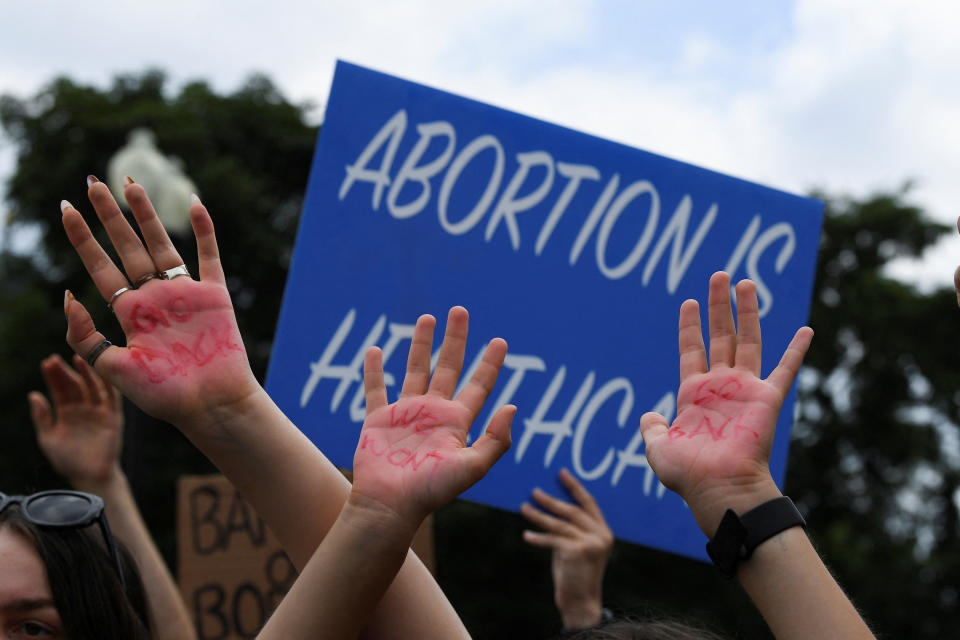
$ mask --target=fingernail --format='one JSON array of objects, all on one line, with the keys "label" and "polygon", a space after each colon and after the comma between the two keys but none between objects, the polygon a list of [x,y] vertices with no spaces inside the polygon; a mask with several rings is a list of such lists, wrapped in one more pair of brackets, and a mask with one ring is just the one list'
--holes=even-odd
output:
[{"label": "fingernail", "polygon": [[190,199],[191,205],[202,204],[200,199],[197,194],[193,193],[195,194],[191,194]]},{"label": "fingernail", "polygon": [[72,293],[68,288],[64,295],[64,312],[67,317],[69,317],[69,309],[70,305],[74,298]]},{"label": "fingernail", "polygon": [[88,188],[99,181],[97,177],[91,174],[86,177],[86,181]]},{"label": "fingernail", "polygon": [[63,212],[68,208],[72,208],[73,206],[70,202],[65,199],[61,201],[60,206],[62,212]]},{"label": "fingernail", "polygon": [[135,184],[135,181],[129,176],[125,176],[125,183],[126,185],[130,185]]}]

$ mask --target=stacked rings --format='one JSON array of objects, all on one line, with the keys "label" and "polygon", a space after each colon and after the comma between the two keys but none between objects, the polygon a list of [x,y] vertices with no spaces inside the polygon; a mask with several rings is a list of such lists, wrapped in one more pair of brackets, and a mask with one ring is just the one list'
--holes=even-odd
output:
[{"label": "stacked rings", "polygon": [[165,270],[158,272],[148,273],[138,278],[134,284],[130,287],[122,287],[114,292],[107,303],[108,308],[115,313],[112,306],[116,299],[122,294],[140,287],[150,280],[155,279],[171,280],[179,276],[184,276],[191,277],[185,265],[181,265]]}]

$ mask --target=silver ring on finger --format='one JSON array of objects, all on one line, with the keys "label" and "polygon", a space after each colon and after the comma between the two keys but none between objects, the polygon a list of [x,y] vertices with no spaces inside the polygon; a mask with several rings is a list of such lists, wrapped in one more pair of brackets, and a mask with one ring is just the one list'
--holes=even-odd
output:
[{"label": "silver ring on finger", "polygon": [[184,264],[180,265],[160,272],[160,277],[165,280],[171,280],[179,276],[184,276],[191,277],[187,268]]},{"label": "silver ring on finger", "polygon": [[129,287],[122,287],[115,292],[114,292],[110,299],[107,303],[107,305],[111,312],[115,313],[112,305],[119,296],[127,292],[133,290]]}]

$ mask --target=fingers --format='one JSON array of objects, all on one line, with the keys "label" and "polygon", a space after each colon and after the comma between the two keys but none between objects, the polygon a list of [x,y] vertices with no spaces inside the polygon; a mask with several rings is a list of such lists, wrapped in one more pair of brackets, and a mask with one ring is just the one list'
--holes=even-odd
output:
[{"label": "fingers", "polygon": [[124,275],[120,271],[95,239],[86,223],[78,211],[68,201],[63,201],[61,205],[62,209],[62,223],[69,239],[104,300],[109,300],[113,293],[124,287],[128,287],[129,283]]},{"label": "fingers", "polygon": [[740,369],[744,369],[759,377],[761,370],[762,343],[756,286],[751,280],[742,280],[736,285],[737,305],[737,324],[735,366]]},{"label": "fingers", "polygon": [[448,315],[444,338],[441,346],[437,364],[429,385],[428,393],[446,398],[452,398],[459,378],[463,362],[468,330],[468,313],[466,309],[460,306],[450,308]]},{"label": "fingers", "polygon": [[560,547],[564,541],[563,537],[552,534],[537,532],[536,531],[524,530],[523,535],[524,541],[533,546],[552,549]]},{"label": "fingers", "polygon": [[[151,263],[151,272],[161,271],[181,265],[183,261],[174,247],[153,206],[141,185],[129,182],[124,188],[124,195],[140,228],[152,258]],[[128,268],[132,281],[137,281]],[[137,277],[150,273],[145,271]]]},{"label": "fingers", "polygon": [[710,342],[709,347],[709,355],[710,367],[721,366],[733,367],[735,357],[736,337],[730,300],[729,284],[730,280],[729,275],[724,272],[717,272],[712,275],[709,283],[708,312]]},{"label": "fingers", "polygon": [[578,537],[584,532],[597,532],[608,529],[601,511],[593,498],[568,470],[562,469],[560,475],[561,481],[581,506],[575,505],[555,497],[538,488],[534,489],[533,497],[543,511],[525,503],[521,508],[523,515],[534,524],[560,537]]},{"label": "fingers", "polygon": [[112,400],[107,391],[108,387],[112,388],[112,385],[108,385],[98,376],[90,365],[82,358],[75,354],[73,360],[74,367],[83,379],[87,392],[88,401],[97,404],[103,402]]},{"label": "fingers", "polygon": [[58,407],[72,403],[80,403],[88,401],[88,390],[82,378],[65,363],[59,355],[53,355],[42,362],[41,371],[51,395],[54,405]]},{"label": "fingers", "polygon": [[125,271],[130,281],[135,283],[141,276],[156,272],[157,268],[137,234],[129,224],[116,202],[108,187],[104,183],[96,182],[88,187],[88,196],[122,263]]},{"label": "fingers", "polygon": [[375,411],[387,405],[387,393],[384,378],[382,362],[382,351],[377,347],[370,347],[365,354],[364,367],[364,381],[366,405],[366,412],[368,416]]},{"label": "fingers", "polygon": [[432,340],[436,321],[429,313],[419,317],[416,323],[408,355],[406,372],[401,390],[400,397],[423,395],[427,391],[430,375],[430,363],[432,351]]},{"label": "fingers", "polygon": [[38,438],[53,429],[54,424],[50,405],[46,398],[39,392],[33,391],[28,394],[28,401],[31,416]]},{"label": "fingers", "polygon": [[511,425],[517,409],[514,405],[505,405],[498,410],[491,419],[490,423],[485,433],[466,450],[474,458],[479,480],[509,448],[511,444]]},{"label": "fingers", "polygon": [[680,382],[694,375],[708,372],[706,348],[704,344],[700,321],[699,306],[696,300],[685,300],[680,309],[679,320]]},{"label": "fingers", "polygon": [[215,282],[226,287],[226,282],[220,258],[213,224],[208,211],[197,198],[191,206],[190,213],[191,224],[196,238],[198,250],[199,274],[201,280]]},{"label": "fingers", "polygon": [[481,361],[471,378],[455,399],[469,411],[469,422],[471,423],[475,420],[487,398],[495,385],[497,378],[507,352],[507,344],[502,338],[495,338],[488,344]]},{"label": "fingers", "polygon": [[813,337],[813,330],[808,327],[803,327],[798,330],[785,351],[778,365],[766,380],[779,390],[784,397],[788,392],[799,370]]},{"label": "fingers", "polygon": [[668,424],[666,418],[660,414],[655,412],[647,412],[641,418],[640,429],[645,444],[648,457],[651,446],[656,446],[654,443],[662,437],[667,435],[668,429]]},{"label": "fingers", "polygon": [[521,514],[534,525],[550,533],[559,538],[566,537],[575,537],[577,533],[576,527],[566,520],[554,516],[538,509],[528,503],[524,503],[521,507]]},{"label": "fingers", "polygon": [[[83,305],[70,295],[65,309],[68,321],[67,340],[68,345],[79,355],[84,358],[106,339],[104,335],[97,330],[89,313]],[[98,374],[107,380],[111,379],[109,374],[114,368],[117,363],[121,349],[115,346],[110,346],[96,360],[94,367]]]},{"label": "fingers", "polygon": [[551,514],[560,518],[566,521],[573,521],[583,512],[578,506],[557,498],[538,488],[535,488],[532,495],[539,506],[547,511]]},{"label": "fingers", "polygon": [[564,468],[560,470],[560,481],[574,499],[584,510],[595,518],[599,517],[600,520],[604,520],[601,510],[592,495],[587,490],[568,469]]}]

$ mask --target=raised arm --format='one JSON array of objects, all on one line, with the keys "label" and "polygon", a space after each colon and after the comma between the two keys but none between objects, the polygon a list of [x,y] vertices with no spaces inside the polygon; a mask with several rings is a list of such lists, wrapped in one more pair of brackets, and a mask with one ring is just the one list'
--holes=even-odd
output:
[{"label": "raised arm", "polygon": [[[196,196],[189,212],[199,253],[199,281],[183,274],[183,264],[141,186],[130,183],[124,191],[147,246],[142,245],[104,184],[93,181],[87,193],[122,262],[123,272],[115,266],[94,238],[80,213],[69,202],[62,203],[64,229],[103,297],[112,306],[126,338],[127,347],[103,347],[105,336],[97,330],[84,306],[67,294],[68,342],[78,354],[94,361],[96,370],[145,411],[178,427],[232,482],[276,534],[298,570],[303,568],[337,517],[349,493],[349,483],[312,443],[287,419],[253,377],[240,336],[220,260],[212,220]],[[412,552],[372,618],[369,631],[379,637],[464,638],[467,632],[432,578]],[[427,616],[413,613],[424,601],[434,601]]]},{"label": "raised arm", "polygon": [[119,462],[124,422],[120,395],[113,386],[103,381],[82,358],[74,357],[75,370],[56,354],[42,361],[41,370],[53,402],[53,409],[43,394],[33,391],[28,397],[39,446],[56,471],[65,477],[75,489],[101,496],[104,500],[108,519],[113,533],[127,548],[135,560],[144,584],[153,637],[159,640],[185,640],[196,637],[190,618],[170,573],[145,525]]},{"label": "raised arm", "polygon": [[[782,495],[769,472],[769,459],[778,413],[799,369],[814,333],[807,326],[798,330],[779,363],[766,379],[761,379],[761,336],[755,285],[746,279],[737,284],[737,321],[735,329],[731,307],[729,275],[721,272],[711,277],[709,293],[709,357],[703,341],[698,304],[693,299],[684,302],[679,313],[680,382],[677,417],[669,428],[663,416],[653,413],[644,414],[641,423],[648,461],[663,483],[683,497],[707,538],[714,538],[728,509],[740,516]],[[757,546],[750,558],[740,562],[735,570],[738,578],[778,639],[823,638],[870,638],[874,636],[822,562],[802,528],[796,526],[782,530]]]},{"label": "raised arm", "polygon": [[[436,370],[430,379],[430,352],[434,323],[432,316],[422,316],[417,322],[400,399],[388,406],[380,349],[370,348],[365,359],[366,416],[355,455],[353,488],[339,518],[261,634],[260,638],[355,638],[396,573],[423,518],[477,482],[510,446],[510,426],[516,408],[508,404],[494,415],[486,432],[470,447],[466,447],[466,435],[492,388],[506,353],[506,343],[499,339],[491,341],[475,374],[456,398],[452,398],[462,366],[467,330],[467,311],[457,306],[449,312],[447,327]],[[415,604],[414,615],[429,615],[430,601]]]},{"label": "raised arm", "polygon": [[524,502],[520,511],[529,521],[543,529],[543,533],[526,529],[523,534],[524,540],[530,545],[552,549],[552,569],[555,603],[560,613],[565,631],[598,625],[603,619],[602,587],[604,574],[613,544],[614,539],[601,510],[593,497],[568,469],[561,469],[560,480],[576,502],[572,503],[556,498],[536,487],[532,496],[540,509]]}]

